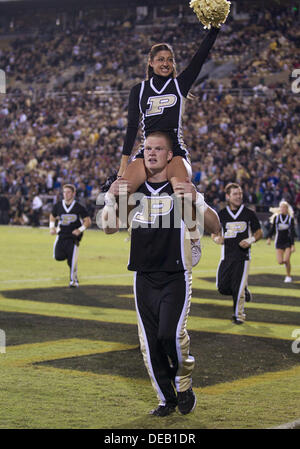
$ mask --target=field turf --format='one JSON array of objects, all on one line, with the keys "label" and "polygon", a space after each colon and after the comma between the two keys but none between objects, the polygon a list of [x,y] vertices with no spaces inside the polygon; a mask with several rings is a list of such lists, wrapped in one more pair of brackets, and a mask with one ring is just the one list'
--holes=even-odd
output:
[{"label": "field turf", "polygon": [[124,232],[108,237],[100,231],[90,230],[85,233],[79,252],[79,289],[68,289],[68,268],[66,262],[57,262],[52,258],[53,238],[46,229],[1,226],[0,239],[1,256],[0,275],[0,338],[6,336],[6,346],[0,346],[0,372],[1,394],[0,429],[161,429],[268,429],[300,418],[300,243],[296,242],[296,251],[292,256],[293,284],[284,284],[284,268],[276,263],[274,245],[267,247],[265,239],[253,246],[249,280],[249,285],[254,297],[253,302],[246,304],[247,321],[242,327],[231,324],[232,299],[221,295],[216,291],[215,276],[221,249],[207,237],[202,239],[203,255],[199,264],[193,271],[193,293],[188,328],[191,339],[191,352],[197,360],[192,382],[199,402],[191,415],[182,416],[178,412],[166,418],[155,418],[147,414],[158,403],[145,370],[139,348],[132,287],[133,274],[127,271],[129,243]]}]

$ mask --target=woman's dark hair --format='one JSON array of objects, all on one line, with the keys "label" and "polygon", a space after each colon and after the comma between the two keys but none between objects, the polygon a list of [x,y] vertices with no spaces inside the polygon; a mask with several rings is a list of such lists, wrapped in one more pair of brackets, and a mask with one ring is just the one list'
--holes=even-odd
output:
[{"label": "woman's dark hair", "polygon": [[176,71],[176,66],[175,57],[173,49],[169,44],[165,43],[160,43],[152,46],[149,53],[148,58],[148,60],[146,72],[146,79],[150,79],[153,75],[154,73],[153,69],[150,65],[150,62],[153,61],[154,57],[156,56],[158,52],[163,51],[168,51],[172,54],[174,68],[172,76],[175,78],[177,74]]}]

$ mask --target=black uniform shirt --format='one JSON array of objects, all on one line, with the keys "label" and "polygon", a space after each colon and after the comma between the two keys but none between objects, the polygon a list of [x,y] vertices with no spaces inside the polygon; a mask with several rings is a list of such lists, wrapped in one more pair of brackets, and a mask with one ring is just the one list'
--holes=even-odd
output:
[{"label": "black uniform shirt", "polygon": [[131,232],[131,243],[130,256],[128,266],[129,270],[141,272],[176,272],[186,270],[191,268],[191,253],[190,240],[185,237],[185,226],[180,213],[177,207],[177,202],[172,198],[173,191],[170,182],[156,183],[150,183],[146,182],[137,190],[143,194],[140,202],[140,206],[132,211]]},{"label": "black uniform shirt", "polygon": [[52,211],[52,215],[56,218],[58,218],[58,226],[59,228],[58,235],[63,238],[71,238],[81,240],[82,234],[79,237],[73,236],[72,231],[80,227],[82,223],[82,219],[89,216],[86,208],[76,201],[74,200],[68,207],[64,200],[63,200],[56,203],[53,207]]},{"label": "black uniform shirt", "polygon": [[245,249],[240,247],[239,244],[242,240],[246,239],[261,228],[259,221],[255,213],[250,209],[242,205],[237,211],[233,211],[227,206],[218,213],[222,227],[222,234],[224,238],[224,245],[222,245],[222,259],[226,258],[242,260],[250,260],[250,248]]}]

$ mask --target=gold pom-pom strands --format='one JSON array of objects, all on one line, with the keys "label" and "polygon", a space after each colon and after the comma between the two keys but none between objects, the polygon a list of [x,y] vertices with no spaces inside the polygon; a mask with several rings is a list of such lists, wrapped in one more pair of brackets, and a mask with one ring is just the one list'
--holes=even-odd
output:
[{"label": "gold pom-pom strands", "polygon": [[226,0],[190,0],[190,7],[191,7],[201,23],[204,25],[204,28],[210,29],[212,26],[218,28],[225,22],[228,16],[230,9],[231,2]]}]

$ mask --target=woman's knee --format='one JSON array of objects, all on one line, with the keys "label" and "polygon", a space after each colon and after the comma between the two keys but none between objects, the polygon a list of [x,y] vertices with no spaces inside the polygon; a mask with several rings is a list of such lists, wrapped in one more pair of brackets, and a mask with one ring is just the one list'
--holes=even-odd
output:
[{"label": "woman's knee", "polygon": [[173,187],[177,182],[185,182],[187,177],[191,179],[192,175],[191,167],[189,163],[184,159],[180,156],[176,156],[169,162],[168,166],[167,173],[168,180],[172,183]]}]

